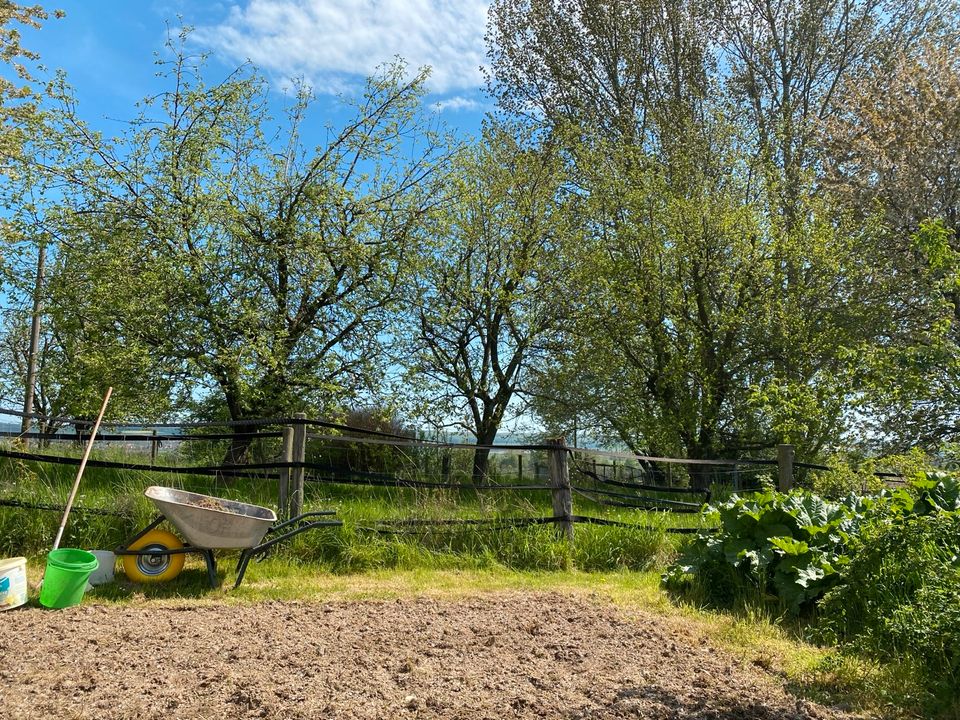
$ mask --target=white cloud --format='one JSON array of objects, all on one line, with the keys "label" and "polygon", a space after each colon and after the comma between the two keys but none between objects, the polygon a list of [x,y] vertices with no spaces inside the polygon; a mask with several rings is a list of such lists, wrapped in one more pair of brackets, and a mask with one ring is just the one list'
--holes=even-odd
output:
[{"label": "white cloud", "polygon": [[433,69],[429,85],[431,91],[441,93],[479,88],[483,81],[479,67],[485,61],[484,35],[488,2],[484,0],[249,0],[244,4],[231,6],[225,20],[218,25],[198,27],[194,37],[205,45],[240,61],[249,59],[262,69],[288,77],[304,76],[320,92],[333,92],[356,84],[357,79],[367,77],[377,66],[401,56],[414,68],[430,65]]},{"label": "white cloud", "polygon": [[480,108],[484,105],[477,99],[458,95],[444,99],[434,103],[433,107],[436,112],[453,111],[472,111]]}]

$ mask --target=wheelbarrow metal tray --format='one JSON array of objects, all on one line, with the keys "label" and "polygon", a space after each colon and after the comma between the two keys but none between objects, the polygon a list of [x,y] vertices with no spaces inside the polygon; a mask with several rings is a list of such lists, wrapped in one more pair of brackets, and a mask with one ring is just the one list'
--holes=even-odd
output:
[{"label": "wheelbarrow metal tray", "polygon": [[269,508],[161,486],[150,486],[144,493],[157,507],[160,511],[180,532],[191,545],[201,548],[222,549],[237,549],[248,548],[258,545],[277,518],[276,514]]}]

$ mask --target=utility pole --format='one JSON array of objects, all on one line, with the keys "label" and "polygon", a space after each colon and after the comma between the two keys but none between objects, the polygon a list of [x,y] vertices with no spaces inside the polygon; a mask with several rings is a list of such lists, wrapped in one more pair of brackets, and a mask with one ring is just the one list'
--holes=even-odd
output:
[{"label": "utility pole", "polygon": [[40,321],[43,308],[42,297],[45,269],[46,247],[45,243],[41,243],[39,247],[35,285],[33,297],[33,305],[31,327],[31,335],[28,356],[27,370],[24,397],[23,417],[21,427],[21,434],[26,434],[30,429],[32,419],[28,416],[32,413],[33,407],[40,337]]}]

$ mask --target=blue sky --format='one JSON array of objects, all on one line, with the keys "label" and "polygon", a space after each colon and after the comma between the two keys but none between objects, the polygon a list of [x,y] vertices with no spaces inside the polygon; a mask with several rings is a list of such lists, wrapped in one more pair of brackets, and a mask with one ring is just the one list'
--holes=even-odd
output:
[{"label": "blue sky", "polygon": [[338,95],[354,93],[376,66],[399,56],[415,67],[430,65],[433,70],[427,100],[451,127],[467,134],[477,134],[483,114],[493,108],[482,90],[487,0],[240,0],[236,2],[169,0],[61,0],[44,4],[48,10],[63,9],[67,17],[48,20],[40,31],[24,30],[23,45],[41,54],[41,62],[50,70],[63,69],[75,89],[83,118],[109,134],[120,130],[118,122],[135,116],[135,103],[163,88],[155,76],[154,53],[161,52],[169,27],[175,29],[182,23],[195,27],[192,41],[197,49],[211,52],[210,79],[218,78],[249,58],[272,83],[274,116],[280,117],[287,100],[283,92],[291,77],[304,77],[319,95],[319,122],[337,119]]}]

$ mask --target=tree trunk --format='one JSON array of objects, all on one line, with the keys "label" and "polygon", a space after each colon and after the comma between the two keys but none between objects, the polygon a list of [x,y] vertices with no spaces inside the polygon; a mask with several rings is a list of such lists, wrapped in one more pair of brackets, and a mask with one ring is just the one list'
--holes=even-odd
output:
[{"label": "tree trunk", "polygon": [[248,451],[252,443],[253,438],[246,434],[253,431],[246,426],[238,426],[235,430],[234,437],[231,439],[223,460],[223,465],[240,464],[244,463]]},{"label": "tree trunk", "polygon": [[[238,425],[233,428],[234,435],[231,439],[221,464],[224,465],[239,465],[245,463],[247,458],[248,452],[254,439],[250,433],[256,432],[256,426],[250,425]],[[217,480],[223,484],[228,485],[232,483],[232,476],[221,473],[217,473]]]},{"label": "tree trunk", "polygon": [[690,479],[690,484],[692,489],[703,490],[709,489],[713,478],[712,468],[716,466],[698,464],[689,464],[687,467]]},{"label": "tree trunk", "polygon": [[486,480],[488,475],[489,459],[489,449],[483,448],[477,448],[474,452],[472,474],[472,482],[476,485],[483,484]]},{"label": "tree trunk", "polygon": [[89,437],[93,421],[89,418],[82,415],[78,415],[74,418],[79,421],[90,420],[89,424],[87,423],[82,423],[74,425],[75,443],[76,447],[83,447]]},{"label": "tree trunk", "polygon": [[[474,452],[472,474],[472,482],[476,485],[484,484],[487,480],[489,475],[489,461],[490,449],[483,447],[477,447]],[[480,446],[492,445],[495,440],[498,428],[495,427],[481,430],[477,436],[477,445]]]},{"label": "tree trunk", "polygon": [[[244,463],[253,439],[250,434],[258,429],[256,425],[241,425],[233,425],[231,430],[233,434],[221,464],[226,465],[236,465]],[[237,385],[230,374],[222,371],[219,383],[224,395],[229,415],[230,421],[242,421],[251,417],[249,413],[250,408],[241,402],[241,394]],[[217,480],[226,484],[230,484],[230,478],[218,472]]]}]

